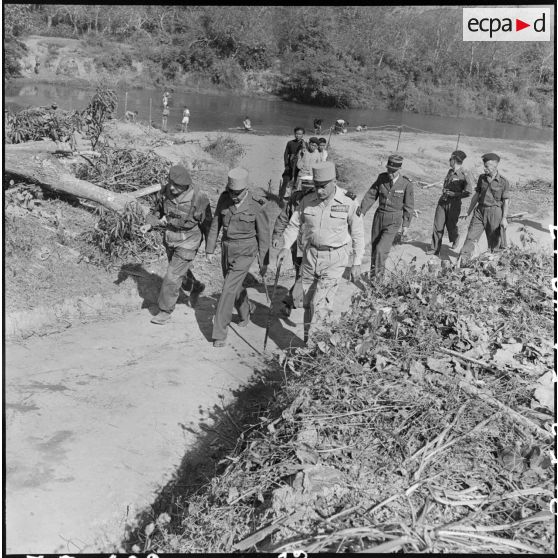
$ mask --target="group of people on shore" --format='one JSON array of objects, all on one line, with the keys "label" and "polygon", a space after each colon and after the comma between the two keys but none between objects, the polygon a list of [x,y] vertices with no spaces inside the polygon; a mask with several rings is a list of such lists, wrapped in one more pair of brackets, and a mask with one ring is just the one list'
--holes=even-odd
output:
[{"label": "group of people on shore", "polygon": [[[207,196],[192,180],[190,173],[184,166],[176,165],[170,169],[167,183],[161,191],[158,214],[149,216],[141,232],[147,232],[153,225],[166,227],[164,242],[169,262],[158,299],[159,313],[150,320],[158,325],[168,323],[181,289],[198,295],[206,287],[192,275],[191,266],[204,239],[207,261],[212,262],[218,239],[221,234],[221,264],[224,282],[215,313],[212,336],[214,347],[224,347],[234,308],[238,311],[240,328],[247,325],[255,308],[242,284],[257,257],[261,276],[265,280],[271,247],[278,249],[277,270],[290,252],[295,270],[295,281],[284,303],[284,314],[288,316],[293,308],[304,306],[304,340],[308,341],[315,326],[330,315],[341,278],[350,263],[350,278],[354,283],[360,276],[365,247],[363,218],[378,201],[372,224],[370,280],[384,280],[387,257],[398,232],[404,239],[414,214],[414,183],[401,173],[404,158],[398,154],[389,155],[385,171],[379,174],[359,203],[354,194],[338,186],[335,164],[328,160],[327,149],[320,150],[320,139],[312,137],[305,143],[303,127],[294,129],[295,138],[287,143],[284,154],[285,166],[281,191],[282,211],[272,224],[265,206],[267,200],[250,191],[248,171],[236,167],[229,172],[226,187],[219,197],[213,215]],[[428,254],[439,255],[445,228],[454,247],[458,244],[458,221],[474,213],[457,265],[471,256],[476,242],[485,230],[490,250],[500,247],[502,231],[506,229],[509,200],[509,183],[498,171],[499,155],[490,152],[482,156],[485,172],[479,176],[474,191],[472,177],[462,166],[467,154],[456,149],[449,157],[449,167],[435,213],[431,245]],[[461,215],[461,200],[473,195],[466,215]]]}]

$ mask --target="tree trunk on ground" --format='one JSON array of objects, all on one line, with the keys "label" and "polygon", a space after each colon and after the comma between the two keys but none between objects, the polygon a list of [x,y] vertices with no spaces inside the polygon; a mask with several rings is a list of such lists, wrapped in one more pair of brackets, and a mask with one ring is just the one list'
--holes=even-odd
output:
[{"label": "tree trunk on ground", "polygon": [[127,194],[116,193],[98,186],[87,181],[78,179],[67,170],[58,160],[47,153],[36,153],[28,151],[11,149],[12,146],[6,146],[4,163],[6,172],[14,174],[33,182],[36,182],[55,192],[61,192],[98,203],[111,210],[122,212],[127,204],[131,203],[143,208],[146,213],[148,211],[138,203],[136,198]]}]

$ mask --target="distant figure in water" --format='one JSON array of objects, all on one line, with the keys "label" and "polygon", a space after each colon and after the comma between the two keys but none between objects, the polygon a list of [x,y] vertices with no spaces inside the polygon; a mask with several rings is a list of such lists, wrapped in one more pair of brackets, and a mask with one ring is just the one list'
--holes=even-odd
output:
[{"label": "distant figure in water", "polygon": [[190,117],[190,113],[189,109],[185,106],[183,111],[183,115],[181,125],[181,131],[183,132],[187,132],[188,130],[188,126]]},{"label": "distant figure in water", "polygon": [[367,126],[365,125],[357,125],[356,127],[356,131],[360,132],[361,131],[367,130]]},{"label": "distant figure in water", "polygon": [[244,130],[249,132],[252,131],[252,127],[250,118],[248,117],[250,116],[246,116],[243,122]]},{"label": "distant figure in water", "polygon": [[167,106],[165,106],[162,112],[162,128],[161,126],[162,131],[166,132],[167,130],[167,121],[169,113],[170,112]]},{"label": "distant figure in water", "polygon": [[137,114],[138,116],[138,111],[131,111],[127,110],[125,113],[125,120],[127,121],[136,122]]},{"label": "distant figure in water", "polygon": [[321,119],[314,119],[313,125],[314,127],[314,133],[317,134],[321,134],[322,130],[322,126],[323,120]]},{"label": "distant figure in water", "polygon": [[347,127],[349,126],[349,122],[344,120],[345,119],[339,119],[335,121],[334,130],[337,135],[338,134],[343,134],[347,133]]}]

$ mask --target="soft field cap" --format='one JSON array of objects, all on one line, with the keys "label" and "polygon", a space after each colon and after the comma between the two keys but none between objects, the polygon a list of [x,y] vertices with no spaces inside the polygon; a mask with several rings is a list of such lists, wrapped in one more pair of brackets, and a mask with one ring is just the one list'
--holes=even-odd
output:
[{"label": "soft field cap", "polygon": [[483,163],[484,162],[491,160],[494,160],[498,162],[500,161],[500,156],[494,153],[488,153],[482,156]]},{"label": "soft field cap", "polygon": [[169,179],[177,186],[182,187],[186,187],[192,185],[192,180],[189,172],[187,168],[182,165],[175,165],[170,168],[169,175]]},{"label": "soft field cap", "polygon": [[335,167],[334,163],[330,162],[322,162],[324,163],[319,163],[312,167],[313,179],[314,182],[327,182],[335,179]]},{"label": "soft field cap", "polygon": [[242,190],[248,187],[248,171],[242,168],[238,167],[229,171],[228,176],[228,180],[227,187],[232,190]]}]

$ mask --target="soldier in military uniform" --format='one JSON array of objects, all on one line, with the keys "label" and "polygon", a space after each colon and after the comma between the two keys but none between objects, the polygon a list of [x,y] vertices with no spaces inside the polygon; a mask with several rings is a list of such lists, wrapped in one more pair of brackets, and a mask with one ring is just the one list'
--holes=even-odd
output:
[{"label": "soldier in military uniform", "polygon": [[349,262],[349,257],[353,256],[351,276],[354,281],[358,278],[364,250],[364,232],[362,220],[358,212],[358,203],[337,186],[335,180],[335,165],[330,162],[322,162],[312,168],[315,191],[303,197],[293,214],[283,234],[284,247],[278,255],[278,263],[288,255],[290,247],[300,238],[302,257],[301,271],[305,313],[304,322],[304,337],[306,342],[315,324],[327,316],[332,309],[339,282]]},{"label": "soldier in military uniform", "polygon": [[462,151],[456,150],[451,154],[449,162],[451,167],[448,172],[444,181],[442,194],[439,200],[435,212],[431,245],[430,249],[425,252],[429,255],[433,254],[438,256],[441,250],[444,228],[447,228],[449,240],[453,243],[452,248],[455,249],[459,243],[458,221],[461,210],[461,200],[466,197],[472,195],[472,183],[470,175],[463,169],[462,164],[467,155]]},{"label": "soldier in military uniform", "polygon": [[248,188],[248,171],[236,167],[229,172],[226,190],[220,195],[206,245],[206,253],[210,262],[214,253],[219,232],[223,229],[221,262],[224,279],[223,289],[217,305],[212,334],[214,347],[222,347],[226,345],[227,329],[232,319],[233,306],[237,309],[240,319],[239,326],[243,327],[248,324],[255,307],[249,300],[243,282],[255,257],[259,253],[260,269],[263,278],[266,272],[264,265],[269,248],[270,227],[268,217],[263,208],[265,200],[256,197]]},{"label": "soldier in military uniform", "polygon": [[[272,237],[272,246],[277,249],[281,246],[283,238],[283,233],[289,222],[294,212],[300,203],[303,197],[312,192],[314,187],[313,183],[309,182],[303,182],[301,190],[294,190],[275,222]],[[290,249],[295,273],[295,282],[289,291],[287,297],[283,300],[284,310],[284,314],[289,317],[292,309],[302,306],[302,285],[300,280],[301,276],[302,251],[300,245],[299,238],[296,243],[292,245]]]},{"label": "soldier in military uniform", "polygon": [[163,186],[159,199],[158,216],[149,214],[146,218],[147,224],[139,228],[144,234],[154,226],[162,225],[166,226],[164,244],[169,262],[158,299],[159,312],[150,322],[162,325],[167,323],[175,307],[180,287],[193,293],[201,293],[206,286],[195,279],[191,271],[192,263],[202,242],[202,237],[206,239],[212,219],[211,209],[207,195],[193,184],[189,171],[183,165],[176,165],[170,168],[167,184]]},{"label": "soldier in military uniform", "polygon": [[370,276],[382,279],[384,274],[386,261],[396,235],[402,225],[402,237],[406,235],[414,209],[414,188],[412,182],[400,173],[403,159],[400,155],[390,155],[386,166],[387,172],[381,173],[364,196],[359,209],[363,217],[378,199],[379,204],[374,216],[371,237],[371,244],[372,248]]},{"label": "soldier in military uniform", "polygon": [[493,251],[500,246],[500,227],[507,229],[507,217],[509,206],[509,194],[510,190],[508,180],[500,174],[497,169],[500,158],[496,153],[487,153],[481,157],[484,164],[485,173],[480,175],[466,216],[460,217],[465,220],[474,211],[473,217],[469,225],[466,239],[458,259],[458,264],[471,258],[476,243],[484,231],[486,235],[489,249]]}]

